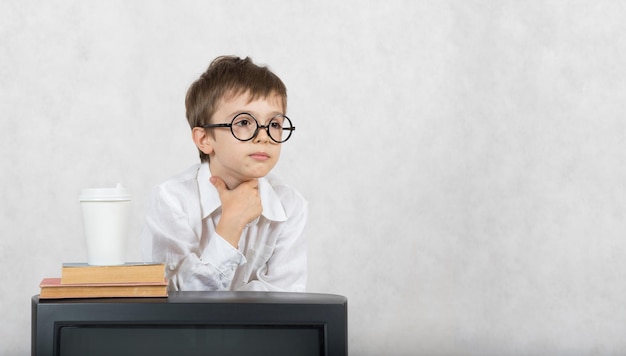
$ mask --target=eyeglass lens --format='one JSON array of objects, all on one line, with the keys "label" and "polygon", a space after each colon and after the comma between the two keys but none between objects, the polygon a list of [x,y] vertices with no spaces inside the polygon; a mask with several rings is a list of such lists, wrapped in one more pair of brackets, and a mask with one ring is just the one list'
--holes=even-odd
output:
[{"label": "eyeglass lens", "polygon": [[[249,114],[243,113],[236,116],[231,123],[231,130],[233,135],[238,139],[244,141],[250,140],[258,133],[259,125],[255,118]],[[282,115],[275,116],[265,125],[263,127],[269,135],[272,140],[279,143],[287,140],[290,136],[292,132],[292,125],[290,120],[286,117]]]}]

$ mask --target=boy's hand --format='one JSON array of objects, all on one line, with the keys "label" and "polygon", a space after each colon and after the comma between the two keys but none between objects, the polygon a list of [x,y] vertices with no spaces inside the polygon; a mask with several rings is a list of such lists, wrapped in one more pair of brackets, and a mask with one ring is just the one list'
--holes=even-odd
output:
[{"label": "boy's hand", "polygon": [[230,243],[237,248],[242,232],[246,225],[261,215],[262,211],[262,207],[258,189],[258,180],[255,179],[242,183],[234,189],[229,190],[224,181],[218,177],[211,177],[210,180],[217,190],[222,204],[222,215],[216,227],[216,232]]}]

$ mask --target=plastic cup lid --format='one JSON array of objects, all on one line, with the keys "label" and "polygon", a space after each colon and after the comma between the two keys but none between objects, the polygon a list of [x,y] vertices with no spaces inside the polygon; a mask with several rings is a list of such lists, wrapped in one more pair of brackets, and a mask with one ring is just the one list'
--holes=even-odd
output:
[{"label": "plastic cup lid", "polygon": [[87,188],[82,190],[79,196],[79,201],[83,202],[96,201],[127,201],[131,200],[131,194],[130,196],[129,191],[120,184],[119,183],[115,188]]}]

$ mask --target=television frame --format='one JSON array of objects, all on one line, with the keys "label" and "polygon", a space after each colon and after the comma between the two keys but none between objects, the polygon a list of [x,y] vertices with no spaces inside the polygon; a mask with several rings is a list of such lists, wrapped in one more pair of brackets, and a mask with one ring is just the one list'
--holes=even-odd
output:
[{"label": "television frame", "polygon": [[347,299],[343,296],[331,294],[272,292],[170,292],[168,298],[105,298],[73,299],[39,299],[38,295],[32,296],[32,320],[31,355],[59,355],[61,330],[65,327],[92,327],[125,328],[136,326],[145,326],[159,328],[205,327],[210,328],[255,328],[259,329],[294,328],[314,328],[321,331],[320,342],[321,355],[332,356],[348,355],[347,308]]}]

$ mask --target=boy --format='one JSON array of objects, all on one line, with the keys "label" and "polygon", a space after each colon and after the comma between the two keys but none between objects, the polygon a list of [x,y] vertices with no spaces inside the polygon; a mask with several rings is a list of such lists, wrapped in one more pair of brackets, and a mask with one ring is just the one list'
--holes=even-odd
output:
[{"label": "boy", "polygon": [[286,115],[286,88],[282,81],[267,68],[258,66],[249,59],[226,56],[215,59],[206,71],[189,88],[186,98],[186,116],[192,131],[192,138],[199,151],[201,163],[156,187],[148,200],[145,226],[141,236],[144,247],[153,247],[149,260],[166,263],[166,275],[170,281],[169,290],[217,290],[304,291],[306,282],[306,249],[303,232],[307,217],[307,203],[298,192],[269,173],[278,161],[282,143],[288,139],[295,129]]}]

